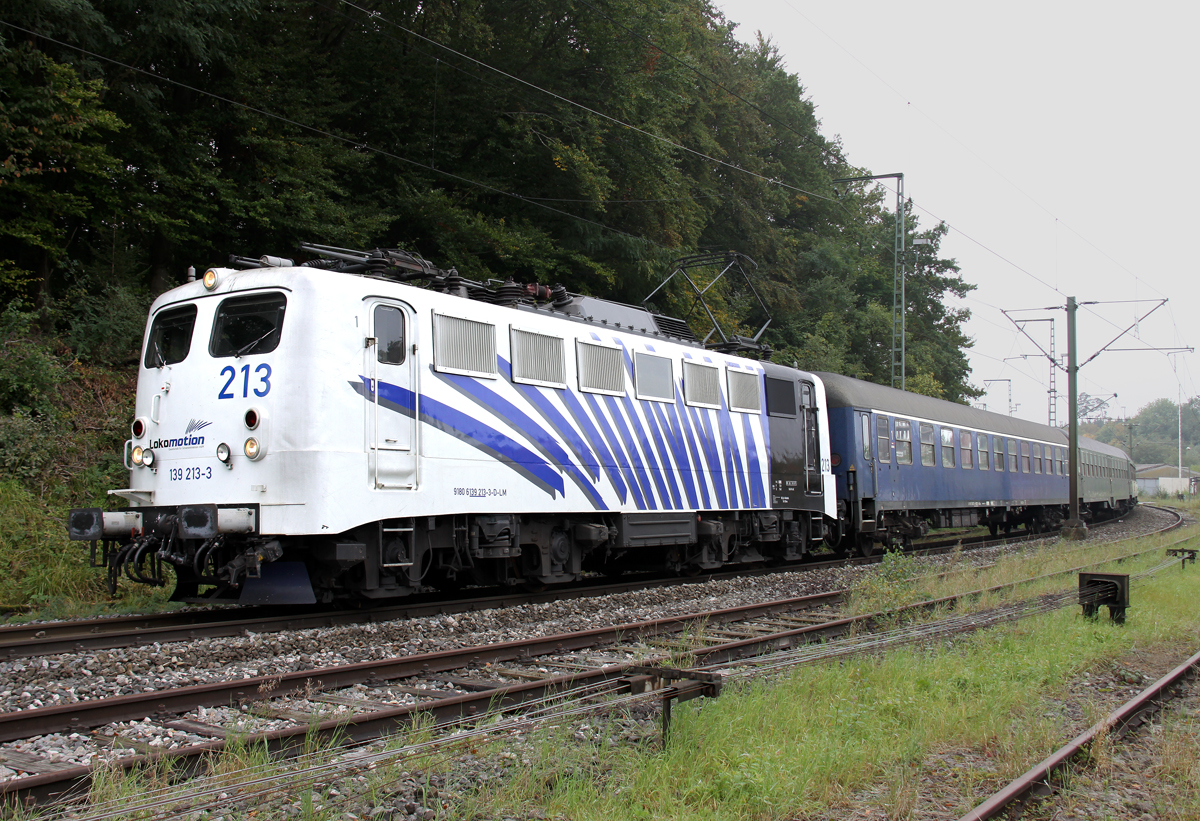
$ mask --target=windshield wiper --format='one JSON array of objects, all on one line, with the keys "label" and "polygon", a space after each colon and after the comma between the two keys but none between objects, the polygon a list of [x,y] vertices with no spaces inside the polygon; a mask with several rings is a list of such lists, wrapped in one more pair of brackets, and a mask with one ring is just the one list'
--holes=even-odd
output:
[{"label": "windshield wiper", "polygon": [[156,360],[155,368],[162,368],[165,364],[165,358],[162,353],[159,341],[156,339],[153,344],[154,352],[156,356]]},{"label": "windshield wiper", "polygon": [[253,341],[241,347],[233,354],[235,358],[239,358],[242,354],[247,352],[265,339],[277,330],[276,328],[271,328],[261,336]]}]

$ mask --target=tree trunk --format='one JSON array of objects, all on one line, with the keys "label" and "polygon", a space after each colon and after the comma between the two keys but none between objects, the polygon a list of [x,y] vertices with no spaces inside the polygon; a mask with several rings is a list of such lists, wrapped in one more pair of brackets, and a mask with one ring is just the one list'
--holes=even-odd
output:
[{"label": "tree trunk", "polygon": [[172,272],[174,242],[165,237],[160,230],[156,230],[152,243],[150,256],[151,278],[150,286],[153,294],[157,295],[176,285],[175,277]]}]

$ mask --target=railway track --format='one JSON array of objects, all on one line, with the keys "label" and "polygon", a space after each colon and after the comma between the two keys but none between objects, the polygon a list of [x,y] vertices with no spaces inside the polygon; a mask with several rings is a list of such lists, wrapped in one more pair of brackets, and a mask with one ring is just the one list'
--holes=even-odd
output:
[{"label": "railway track", "polygon": [[1134,731],[1160,710],[1166,701],[1177,696],[1183,683],[1200,675],[1200,651],[1184,662],[1099,722],[978,805],[975,809],[963,816],[959,821],[984,821],[1006,814],[1037,796],[1043,796],[1053,792],[1062,775],[1102,737],[1121,738]]},{"label": "railway track", "polygon": [[[111,763],[130,768],[164,756],[194,762],[225,747],[225,737],[233,731],[244,743],[263,744],[278,754],[294,750],[317,737],[337,737],[341,743],[363,742],[405,726],[418,715],[431,715],[439,722],[452,722],[545,699],[549,694],[581,691],[634,694],[672,690],[662,701],[710,692],[713,681],[694,680],[668,685],[649,666],[684,662],[689,669],[789,651],[815,641],[826,641],[875,623],[880,613],[843,618],[829,611],[842,600],[842,591],[535,639],[159,691],[0,714],[0,741],[53,733],[88,735],[101,748],[125,747],[126,756]],[[41,801],[65,797],[87,787],[91,768],[0,753],[0,763],[31,774],[0,783],[0,796]],[[144,729],[146,721],[186,739],[186,747],[157,752],[130,730],[135,722]],[[234,730],[220,725],[220,720],[254,719],[259,726],[247,732],[244,721]],[[954,604],[961,596],[908,606],[907,611]],[[670,637],[689,630],[692,647],[673,645]],[[980,623],[968,620],[956,630],[979,629]]]},{"label": "railway track", "polygon": [[[597,583],[591,580],[542,592],[514,591],[501,589],[473,591],[466,597],[447,599],[438,593],[414,598],[395,604],[368,608],[343,608],[231,607],[175,611],[162,613],[0,626],[0,659],[33,657],[209,638],[386,622],[397,619],[470,612],[574,598],[588,598],[673,585],[690,584],[791,571],[817,570],[847,566],[859,566],[879,562],[882,554],[837,559],[821,559],[796,564],[742,569],[687,578],[647,574]],[[955,549],[976,549],[1046,538],[1046,534],[1024,533],[997,538],[986,535],[963,536],[921,543],[910,552],[918,556],[939,555]]]}]

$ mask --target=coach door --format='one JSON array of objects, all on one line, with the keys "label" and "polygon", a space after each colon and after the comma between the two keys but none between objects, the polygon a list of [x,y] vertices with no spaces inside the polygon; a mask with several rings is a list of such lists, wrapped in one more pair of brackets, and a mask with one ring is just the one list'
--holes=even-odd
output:
[{"label": "coach door", "polygon": [[416,434],[415,418],[418,409],[413,348],[413,313],[406,305],[377,301],[368,303],[369,320],[368,336],[364,347],[365,371],[369,380],[366,427],[369,480],[375,489],[384,490],[414,489],[417,485]]}]

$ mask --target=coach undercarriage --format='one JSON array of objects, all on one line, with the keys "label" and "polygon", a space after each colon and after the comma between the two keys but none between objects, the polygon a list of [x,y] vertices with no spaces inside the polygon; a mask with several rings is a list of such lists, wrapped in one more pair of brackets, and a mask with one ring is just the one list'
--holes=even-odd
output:
[{"label": "coach undercarriage", "polygon": [[[890,509],[872,512],[871,500],[864,500],[864,514],[857,531],[847,527],[847,538],[860,555],[868,555],[880,546],[885,550],[910,548],[914,540],[925,537],[935,530],[986,526],[992,536],[1023,529],[1035,534],[1059,530],[1068,515],[1067,505],[1025,505],[907,510],[903,509]],[[1101,521],[1123,515],[1131,509],[1126,499],[1115,502],[1093,502],[1080,505],[1080,516],[1086,522]]]}]

